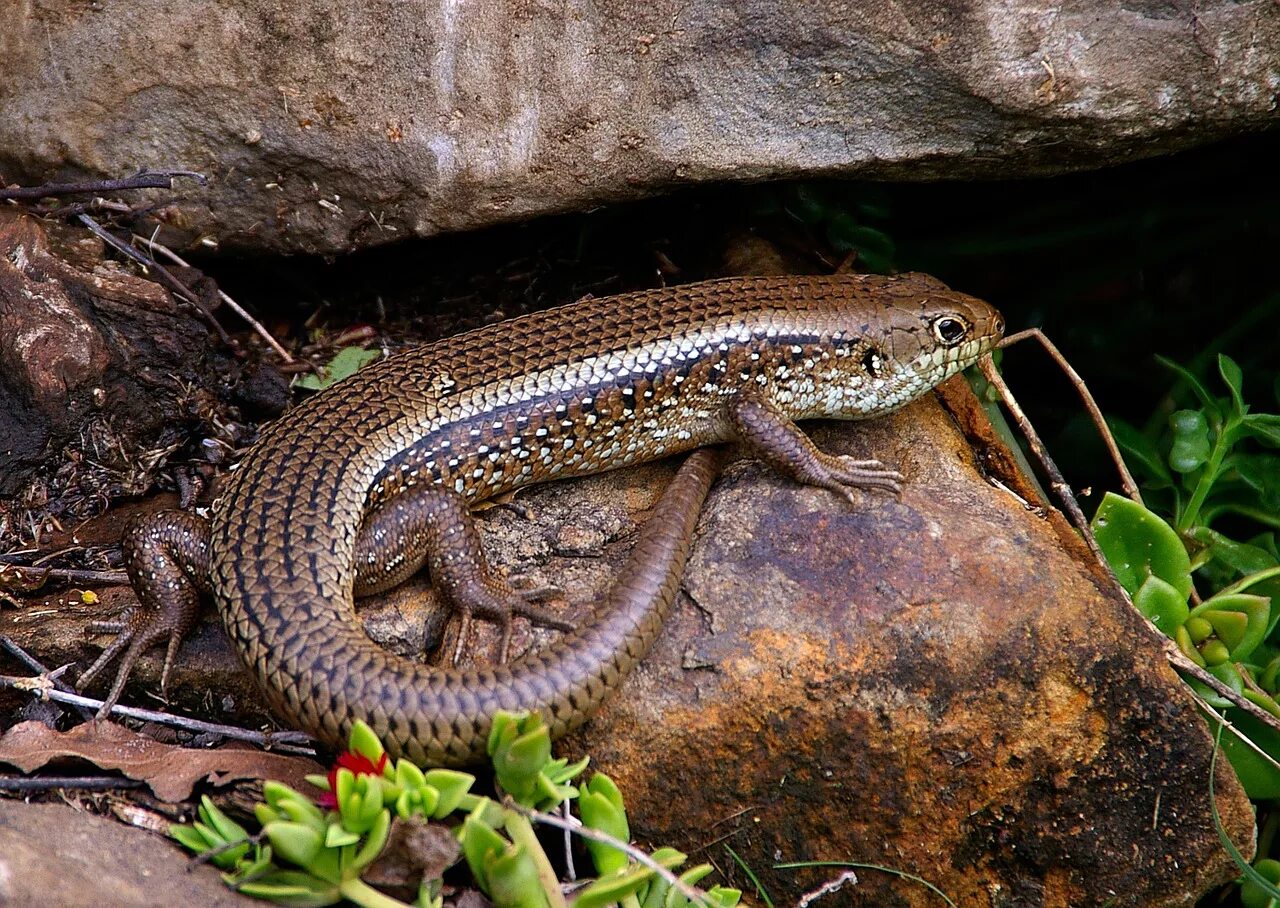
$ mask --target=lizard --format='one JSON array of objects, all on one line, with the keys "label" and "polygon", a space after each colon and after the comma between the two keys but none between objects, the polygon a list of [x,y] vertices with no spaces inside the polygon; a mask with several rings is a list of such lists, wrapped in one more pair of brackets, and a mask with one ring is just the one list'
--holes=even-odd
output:
[{"label": "lizard", "polygon": [[[556,738],[580,726],[648,652],[676,598],[699,512],[718,470],[717,444],[734,441],[782,475],[855,501],[854,488],[899,492],[904,477],[880,463],[821,452],[794,421],[815,418],[866,419],[900,408],[994,349],[1005,325],[995,308],[923,274],[725,278],[586,300],[496,323],[389,357],[318,393],[267,427],[230,475],[208,521],[187,512],[164,510],[133,521],[124,535],[125,565],[143,608],[109,627],[119,634],[80,680],[83,688],[118,655],[122,660],[102,714],[115,702],[139,653],[167,640],[162,689],[182,641],[198,619],[200,594],[211,593],[235,647],[281,718],[338,748],[359,718],[382,738],[389,754],[425,765],[459,766],[483,760],[491,720],[498,710],[540,710]],[[582,627],[571,629],[535,604],[545,590],[518,590],[485,562],[470,507],[530,484],[637,464],[693,450],[654,509],[614,586]],[[433,666],[383,651],[366,636],[354,612],[352,599],[399,584],[426,564],[437,592],[457,611],[503,623],[502,661],[480,670]],[[512,614],[567,630],[565,637],[509,663],[504,659]]]}]

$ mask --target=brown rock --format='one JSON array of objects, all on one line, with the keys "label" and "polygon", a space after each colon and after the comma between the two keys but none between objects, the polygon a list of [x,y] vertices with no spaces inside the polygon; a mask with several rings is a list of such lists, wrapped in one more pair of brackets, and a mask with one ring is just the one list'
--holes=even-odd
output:
[{"label": "brown rock", "polygon": [[[1207,790],[1211,742],[1187,692],[1163,661],[1158,636],[1116,594],[1056,512],[1037,511],[982,479],[964,432],[990,446],[966,388],[949,393],[962,428],[932,398],[860,427],[819,426],[814,435],[827,450],[877,457],[904,470],[909,484],[901,500],[867,493],[856,510],[822,490],[800,489],[748,461],[732,465],[712,495],[685,585],[691,598],[678,608],[655,649],[602,714],[562,750],[591,753],[594,765],[619,780],[640,843],[671,844],[730,869],[734,863],[709,842],[725,838],[783,905],[838,872],[772,870],[783,861],[848,860],[884,865],[925,877],[961,905],[1008,905],[1183,904],[1236,874],[1213,832]],[[565,589],[580,621],[599,598],[629,547],[631,527],[656,498],[673,466],[666,463],[537,489],[481,516],[486,547],[495,565]],[[236,664],[211,621],[202,626],[195,669],[174,680],[180,700],[214,693]],[[927,889],[871,871],[841,890],[842,905],[936,904]],[[406,592],[396,609],[376,605],[378,636],[406,654],[421,648],[421,598]],[[1216,784],[1226,829],[1246,852],[1253,835],[1252,810],[1225,763]],[[27,625],[25,640],[40,654],[42,616],[0,612],[0,623]],[[495,634],[484,628],[467,643],[476,663],[491,658]],[[550,638],[517,622],[516,650]],[[154,685],[158,654],[140,665],[139,680]],[[253,706],[242,682],[229,714]],[[1014,477],[1000,477],[1023,495],[1033,494]]]},{"label": "brown rock", "polygon": [[[895,462],[908,478],[902,501],[871,494],[853,511],[825,491],[797,488],[745,464],[732,468],[713,494],[685,585],[696,607],[682,609],[615,703],[572,744],[620,783],[638,840],[693,851],[723,837],[782,904],[840,871],[774,870],[775,863],[812,860],[865,861],[923,876],[961,905],[1184,904],[1237,873],[1215,835],[1207,798],[1211,741],[1188,693],[1162,659],[1158,636],[1115,592],[1056,511],[1043,516],[984,480],[961,433],[940,407],[928,400],[853,432],[826,426],[814,434],[824,449]],[[937,904],[925,888],[874,871],[859,871],[860,883],[843,888],[840,905]],[[1253,811],[1225,765],[1216,780],[1226,828],[1246,851],[1253,837]],[[714,848],[697,856],[731,868],[734,862]]]},{"label": "brown rock", "polygon": [[21,5],[0,36],[0,174],[27,183],[78,175],[122,176],[141,166],[184,166],[210,174],[212,185],[179,207],[173,224],[242,247],[331,252],[647,195],[686,183],[824,174],[892,179],[1029,175],[1098,167],[1275,123],[1280,15],[1272,0],[1207,0],[1193,5],[1091,2],[1068,5],[859,0],[841,4],[725,4],[709,0],[647,4],[407,3],[379,0],[348,9],[327,1],[283,5],[265,0],[186,4],[139,0],[104,14],[74,0]]},{"label": "brown rock", "polygon": [[219,908],[257,904],[254,900],[236,894],[225,887],[217,870],[210,865],[190,867],[187,853],[156,835],[59,804],[29,804],[11,800],[0,800],[0,905],[51,908],[76,908],[96,904],[129,908],[166,905],[196,905]]}]

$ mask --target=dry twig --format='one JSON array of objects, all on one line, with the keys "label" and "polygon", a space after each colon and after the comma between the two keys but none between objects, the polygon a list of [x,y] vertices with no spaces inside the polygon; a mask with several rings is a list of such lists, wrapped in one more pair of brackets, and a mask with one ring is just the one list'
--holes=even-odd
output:
[{"label": "dry twig", "polygon": [[[218,295],[220,300],[231,309],[268,343],[286,364],[292,364],[294,359],[274,338],[266,328],[226,293],[219,288]],[[149,238],[134,234],[134,241],[144,243],[154,253],[158,253],[181,267],[191,267],[188,263],[171,250]]]},{"label": "dry twig", "polygon": [[[162,712],[118,705],[112,707],[111,713],[136,719],[169,725],[198,733],[214,734],[231,739],[247,741],[267,748],[289,753],[314,755],[316,751],[303,745],[311,743],[311,738],[299,732],[289,731],[264,733],[238,727],[208,722]],[[36,693],[43,698],[76,706],[82,706],[97,710],[103,705],[103,701],[54,689],[50,674],[37,677],[0,676],[0,686]]]},{"label": "dry twig", "polygon": [[120,179],[45,184],[31,187],[0,188],[0,200],[31,201],[54,196],[90,193],[106,193],[137,189],[156,188],[172,189],[174,178],[191,178],[202,186],[207,185],[207,177],[201,173],[183,170],[164,170],[160,171],[142,171],[131,177]]}]

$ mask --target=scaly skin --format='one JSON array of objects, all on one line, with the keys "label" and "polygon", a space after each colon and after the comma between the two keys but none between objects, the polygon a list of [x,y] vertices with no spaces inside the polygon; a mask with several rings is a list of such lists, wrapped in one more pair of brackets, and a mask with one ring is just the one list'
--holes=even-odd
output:
[{"label": "scaly skin", "polygon": [[[696,518],[715,474],[716,455],[700,451],[687,461],[651,518],[619,582],[590,623],[541,651],[490,669],[465,671],[427,666],[385,652],[370,641],[353,613],[353,590],[386,586],[369,572],[401,578],[427,555],[434,571],[474,567],[458,599],[511,589],[487,577],[476,548],[448,541],[470,529],[468,517],[437,508],[424,523],[435,533],[412,542],[367,531],[367,515],[417,501],[446,502],[449,489],[471,503],[536,482],[610,469],[738,439],[775,468],[798,480],[848,495],[851,487],[896,489],[899,476],[877,464],[823,455],[792,422],[817,417],[860,419],[891,412],[991,351],[1004,329],[998,312],[923,275],[887,277],[856,275],[727,279],[580,302],[450,337],[370,366],[298,407],[269,428],[233,473],[213,514],[207,547],[191,565],[211,567],[211,588],[232,640],[282,718],[332,744],[342,743],[356,718],[369,723],[391,752],[424,764],[460,765],[482,759],[491,719],[496,710],[540,710],[558,737],[581,724],[650,648],[676,596]],[[160,584],[150,549],[138,542],[134,585]],[[176,618],[151,637],[180,637]]]}]

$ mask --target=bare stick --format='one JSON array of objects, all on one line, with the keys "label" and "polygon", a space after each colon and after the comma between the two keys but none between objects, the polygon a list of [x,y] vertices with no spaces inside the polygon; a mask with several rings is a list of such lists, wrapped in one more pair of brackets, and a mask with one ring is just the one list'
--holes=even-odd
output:
[{"label": "bare stick", "polygon": [[979,366],[984,376],[1000,393],[1002,401],[1027,442],[1031,452],[1047,475],[1051,487],[1063,505],[1068,517],[1081,533],[1092,552],[1099,561],[1105,563],[1105,559],[1088,527],[1088,523],[1073,494],[1070,487],[1052,459],[1035,429],[1018,404],[1011,391],[996,369],[992,358],[988,355],[980,359]]},{"label": "bare stick", "polygon": [[1165,637],[1163,647],[1167,661],[1177,669],[1193,677],[1210,688],[1237,707],[1269,727],[1280,733],[1280,719],[1244,696],[1238,693],[1186,656],[1172,639]]},{"label": "bare stick", "polygon": [[[219,288],[218,293],[220,300],[231,309],[257,332],[286,363],[293,363],[294,359],[274,338],[266,328],[226,293]],[[135,241],[145,243],[152,251],[169,259],[180,267],[191,267],[188,263],[171,250],[149,238],[134,234]]]},{"label": "bare stick", "polygon": [[33,778],[21,777],[0,776],[0,791],[16,791],[31,792],[61,789],[91,790],[95,791],[140,788],[146,783],[139,780],[106,776],[80,777],[37,777]]},{"label": "bare stick", "polygon": [[652,870],[688,899],[695,904],[704,905],[708,904],[706,895],[685,883],[674,874],[643,851],[610,835],[572,821],[566,820],[558,816],[530,809],[516,803],[507,797],[502,805],[532,820],[571,832],[583,838],[609,845],[623,852],[633,860]]},{"label": "bare stick", "polygon": [[162,283],[197,309],[197,310],[218,334],[223,343],[233,350],[237,348],[233,340],[207,309],[194,291],[151,257],[143,254],[108,231],[87,215],[82,213],[76,218],[103,241],[121,253],[156,273]]},{"label": "bare stick", "polygon": [[128,575],[123,571],[105,571],[82,569],[71,569],[40,567],[19,564],[5,563],[4,568],[17,574],[20,579],[25,580],[25,573],[30,572],[40,575],[31,589],[38,589],[50,580],[71,583],[102,584],[123,584],[128,582]]},{"label": "bare stick", "polygon": [[854,870],[850,869],[835,878],[824,883],[817,888],[804,894],[796,904],[796,908],[806,908],[820,898],[838,891],[845,885],[850,883],[856,885],[859,881]]},{"label": "bare stick", "polygon": [[1039,342],[1049,355],[1069,378],[1090,415],[1120,475],[1122,487],[1126,495],[1138,503],[1143,503],[1139,489],[1128,468],[1101,411],[1086,384],[1059,350],[1039,328],[1031,328],[1005,337],[998,345],[1003,348],[1025,339],[1033,339]]},{"label": "bare stick", "polygon": [[[37,659],[29,654],[7,635],[0,635],[0,646],[24,664],[29,669],[48,679],[59,692],[75,695],[72,687],[61,679]],[[93,718],[93,711],[83,707],[74,707],[83,719],[87,720]]]},{"label": "bare stick", "polygon": [[35,200],[52,196],[89,193],[105,193],[136,189],[155,188],[173,189],[173,179],[181,177],[195,179],[200,186],[207,185],[207,177],[201,173],[182,170],[144,171],[132,177],[111,180],[88,181],[73,183],[54,183],[31,187],[0,188],[0,200]]},{"label": "bare stick", "polygon": [[[112,708],[111,713],[137,719],[170,725],[199,733],[216,734],[227,738],[246,741],[268,748],[290,753],[314,755],[314,750],[301,745],[310,744],[312,739],[299,732],[289,731],[264,733],[238,727],[217,724],[156,711],[118,705]],[[45,699],[77,706],[82,706],[97,710],[103,705],[103,701],[54,689],[51,682],[43,677],[26,677],[0,676],[0,686],[35,693]]]},{"label": "bare stick", "polygon": [[1280,770],[1280,762],[1267,753],[1244,733],[1238,729],[1211,705],[1205,702],[1203,698],[1196,696],[1199,706],[1203,709],[1240,741],[1254,751],[1266,762],[1275,768]]}]

